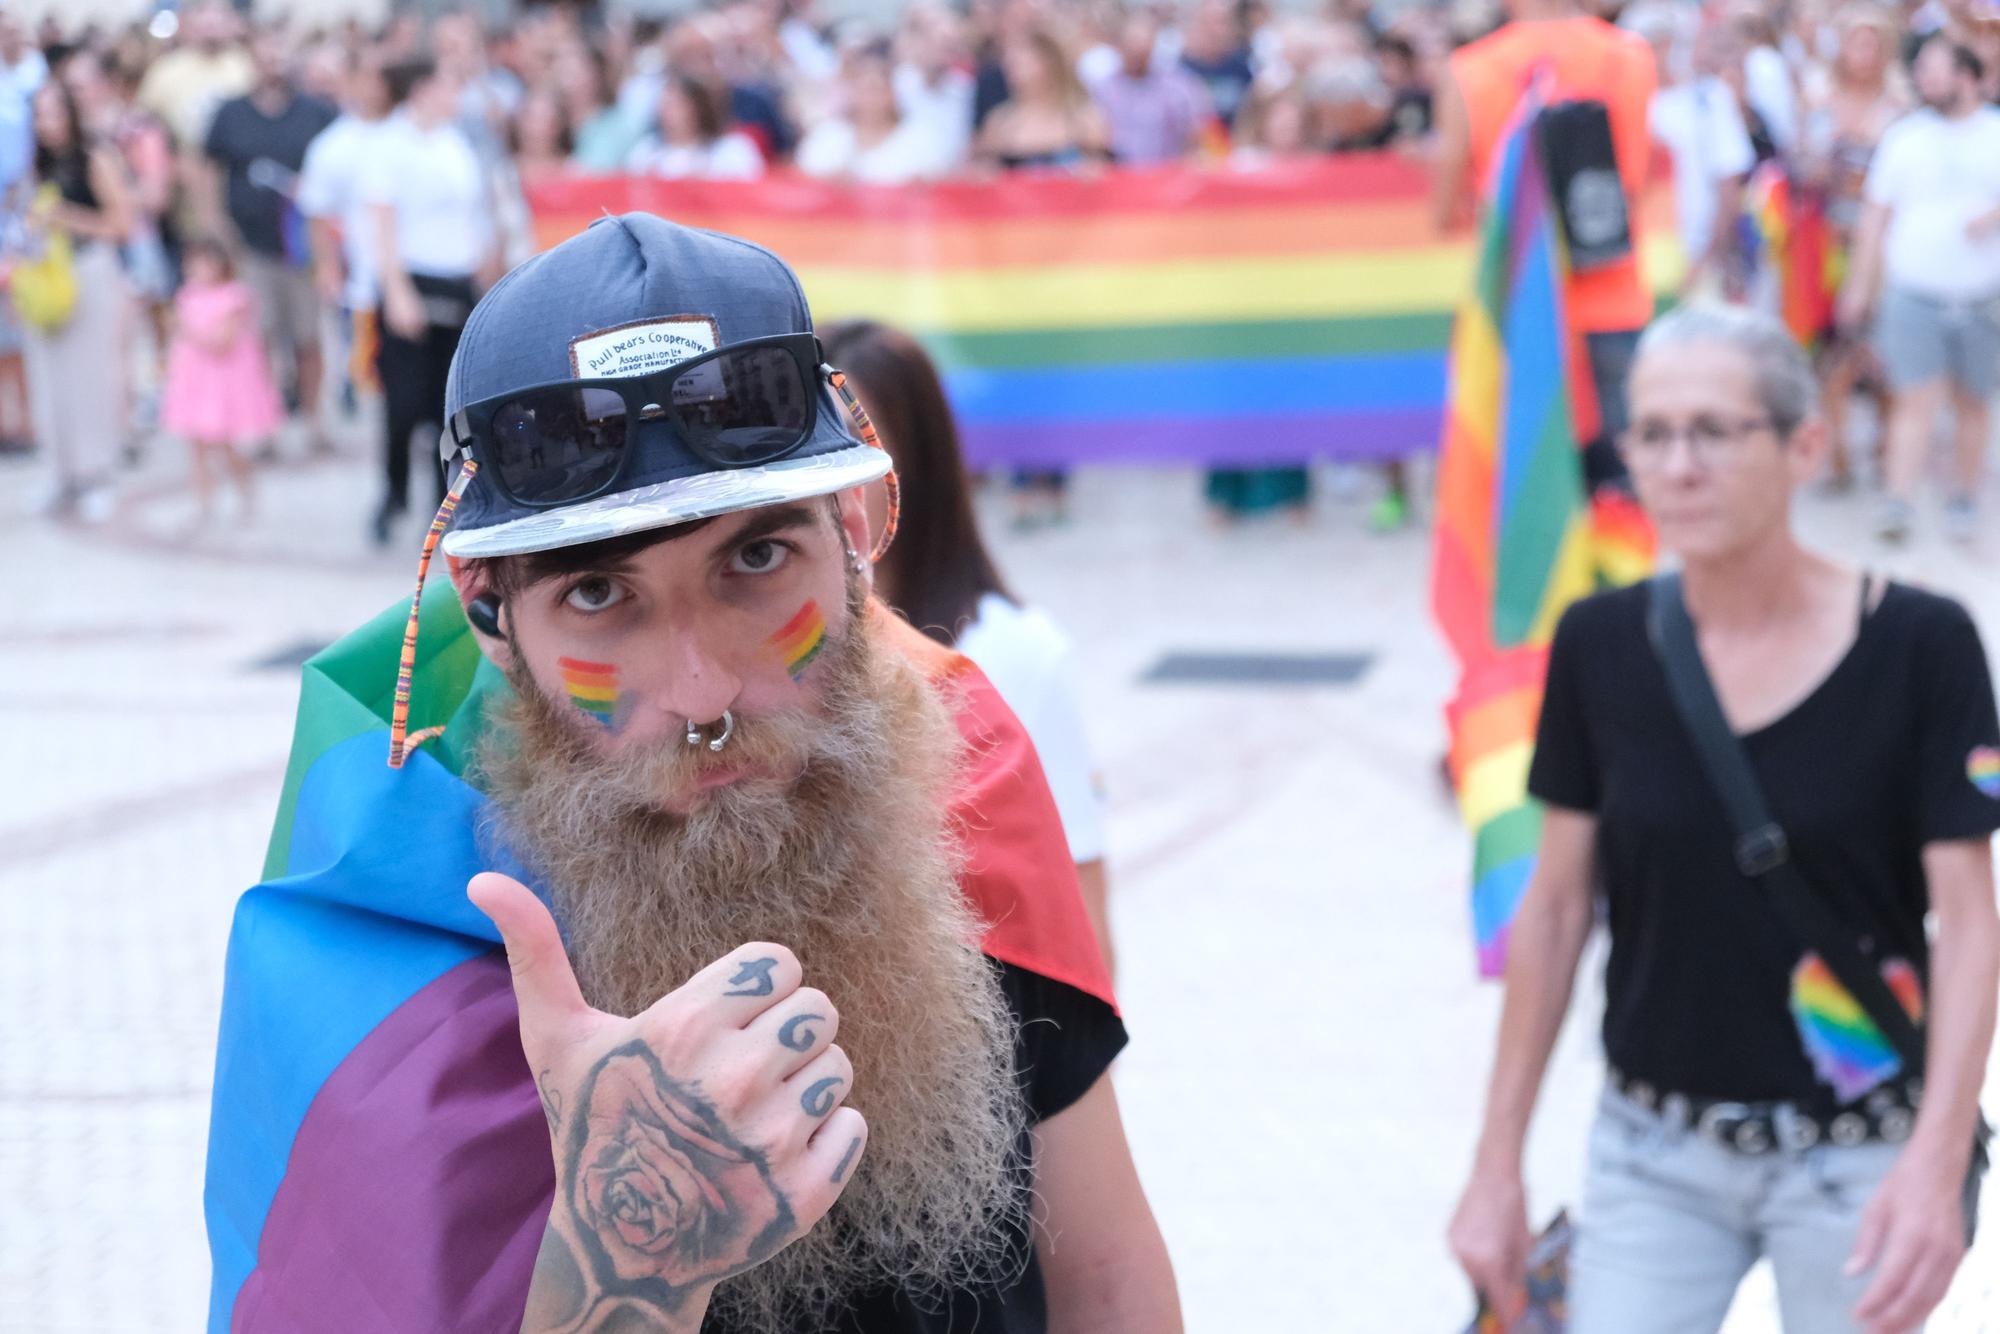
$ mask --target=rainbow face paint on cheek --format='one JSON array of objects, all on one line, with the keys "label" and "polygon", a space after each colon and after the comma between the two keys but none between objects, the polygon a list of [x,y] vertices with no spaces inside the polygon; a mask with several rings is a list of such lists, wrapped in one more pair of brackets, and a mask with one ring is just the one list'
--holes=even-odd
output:
[{"label": "rainbow face paint on cheek", "polygon": [[619,696],[617,684],[618,671],[615,665],[585,661],[565,657],[557,661],[570,700],[581,710],[593,717],[607,729],[614,726]]},{"label": "rainbow face paint on cheek", "polygon": [[820,652],[824,644],[826,629],[825,620],[815,602],[808,600],[789,622],[768,641],[782,660],[789,675],[797,683]]}]

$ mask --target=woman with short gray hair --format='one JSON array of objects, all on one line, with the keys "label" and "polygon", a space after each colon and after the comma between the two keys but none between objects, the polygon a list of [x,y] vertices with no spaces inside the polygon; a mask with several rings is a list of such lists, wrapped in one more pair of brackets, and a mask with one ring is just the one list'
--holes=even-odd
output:
[{"label": "woman with short gray hair", "polygon": [[1569,1296],[1571,1334],[1691,1334],[1718,1329],[1743,1275],[1759,1257],[1771,1260],[1787,1331],[1891,1333],[1916,1329],[1944,1294],[1968,1244],[1980,1162],[1977,1097],[1994,1031],[2000,940],[1989,839],[2000,822],[2000,722],[1979,634],[1957,602],[1868,575],[1805,548],[1792,530],[1792,501],[1827,453],[1812,374],[1800,349],[1774,319],[1744,310],[1689,306],[1658,320],[1641,339],[1629,384],[1630,425],[1620,443],[1638,494],[1680,573],[1578,601],[1555,632],[1529,789],[1546,806],[1536,866],[1511,930],[1499,1040],[1477,1159],[1449,1235],[1460,1262],[1492,1305],[1518,1310],[1529,1237],[1520,1163],[1528,1121],[1602,889],[1610,937],[1602,1034],[1610,1071],[1591,1138]]}]

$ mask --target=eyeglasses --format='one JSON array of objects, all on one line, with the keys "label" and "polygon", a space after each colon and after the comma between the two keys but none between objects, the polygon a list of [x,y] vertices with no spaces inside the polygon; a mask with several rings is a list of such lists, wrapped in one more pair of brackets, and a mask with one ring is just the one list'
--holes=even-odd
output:
[{"label": "eyeglasses", "polygon": [[1704,465],[1727,461],[1735,456],[1744,440],[1757,431],[1774,428],[1772,419],[1747,417],[1731,419],[1698,416],[1681,428],[1659,420],[1642,421],[1619,436],[1619,448],[1629,465],[1638,469],[1656,469],[1664,465],[1677,439],[1685,439],[1691,456]]},{"label": "eyeglasses", "polygon": [[751,467],[787,456],[810,439],[815,423],[823,365],[818,341],[810,332],[764,337],[726,346],[642,376],[557,381],[513,391],[471,403],[452,416],[440,440],[440,459],[450,477],[464,459],[478,460],[492,486],[516,505],[535,510],[570,504],[611,492],[627,471],[636,421],[665,420],[692,456],[716,469]]}]

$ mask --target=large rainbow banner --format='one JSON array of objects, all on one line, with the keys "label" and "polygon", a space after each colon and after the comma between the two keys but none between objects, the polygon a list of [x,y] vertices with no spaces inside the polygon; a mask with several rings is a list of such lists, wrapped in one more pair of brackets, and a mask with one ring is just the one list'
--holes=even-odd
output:
[{"label": "large rainbow banner", "polygon": [[1266,166],[1116,170],[1089,177],[1027,175],[906,187],[845,186],[786,175],[746,183],[586,177],[540,185],[529,194],[541,243],[552,245],[607,212],[644,211],[763,242],[798,269],[817,320],[875,317],[916,332],[938,361],[975,465],[1164,462],[1252,466],[1320,458],[1388,458],[1434,449],[1439,434],[1451,311],[1472,269],[1466,245],[1437,237],[1428,217],[1422,168],[1394,154],[1369,154]]}]

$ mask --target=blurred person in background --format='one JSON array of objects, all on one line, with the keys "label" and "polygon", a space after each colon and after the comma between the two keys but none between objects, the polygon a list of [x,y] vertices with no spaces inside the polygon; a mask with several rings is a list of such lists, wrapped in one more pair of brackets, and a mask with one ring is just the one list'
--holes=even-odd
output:
[{"label": "blurred person in background", "polygon": [[[1899,1334],[1916,1329],[1944,1295],[1969,1241],[1968,1171],[2000,977],[1991,836],[2000,825],[2000,793],[1987,771],[2000,748],[1992,684],[1976,626],[1958,603],[1829,560],[1803,546],[1792,525],[1796,497],[1822,467],[1825,444],[1809,362],[1782,323],[1743,307],[1681,306],[1647,331],[1633,369],[1626,449],[1639,498],[1683,572],[1576,601],[1556,628],[1528,790],[1547,805],[1534,869],[1509,937],[1504,1004],[1475,1164],[1448,1233],[1458,1261],[1496,1310],[1516,1311],[1530,1241],[1521,1167],[1524,1139],[1600,902],[1610,931],[1602,1037],[1609,1072],[1590,1137],[1567,1299],[1570,1334],[1684,1334],[1720,1329],[1742,1277],[1761,1258],[1771,1262],[1784,1328],[1794,1334]],[[1772,897],[1801,890],[1757,882],[1672,694],[1654,634],[1655,603],[1686,611],[1696,657],[1782,830],[1788,860],[1858,960],[1903,981],[1925,1059],[1902,1062],[1788,913]]]},{"label": "blurred person in background", "polygon": [[310,273],[310,237],[294,198],[308,147],[339,116],[336,107],[298,91],[292,78],[290,58],[276,33],[257,33],[250,44],[256,79],[252,91],[219,105],[204,137],[204,153],[221,171],[221,209],[241,246],[240,279],[254,292],[272,365],[289,370],[290,400],[307,422],[312,451],[330,450],[321,391],[323,366],[318,299]]},{"label": "blurred person in background", "polygon": [[970,57],[965,47],[964,22],[950,9],[938,3],[916,3],[905,11],[895,39],[896,64],[892,78],[904,121],[917,127],[930,141],[939,176],[950,175],[962,167],[968,156],[973,128],[973,80]]},{"label": "blurred person in background", "polygon": [[[99,50],[87,47],[72,52],[61,64],[60,77],[70,89],[87,136],[113,149],[127,176],[132,227],[119,253],[134,302],[124,315],[129,322],[120,345],[137,352],[140,327],[149,337],[150,375],[136,386],[127,378],[126,390],[139,392],[120,409],[130,431],[143,432],[153,424],[171,324],[171,303],[177,280],[177,238],[170,214],[177,181],[177,166],[170,134],[157,118],[135,106],[131,98],[136,79],[113,67]],[[137,434],[127,442],[127,457],[135,456],[141,448]]]},{"label": "blurred person in background", "polygon": [[124,168],[113,148],[89,134],[67,85],[51,78],[40,85],[31,102],[34,128],[33,191],[25,225],[42,242],[59,233],[69,241],[75,290],[73,305],[53,327],[24,322],[24,356],[28,396],[36,439],[49,458],[52,478],[39,507],[46,513],[101,521],[114,509],[113,474],[125,427],[125,336],[130,298],[119,259],[119,248],[131,234],[133,214]]},{"label": "blurred person in background", "polygon": [[191,193],[204,181],[200,153],[210,120],[223,101],[248,91],[258,78],[254,62],[240,42],[240,22],[228,6],[216,0],[200,0],[182,10],[174,45],[150,63],[136,93],[138,104],[161,120],[171,131],[178,146],[188,155],[184,163],[184,179]]},{"label": "blurred person in background", "polygon": [[1090,93],[1103,116],[1113,157],[1124,166],[1146,166],[1183,160],[1197,146],[1200,133],[1214,116],[1205,88],[1179,63],[1155,58],[1159,35],[1159,22],[1144,9],[1127,12],[1116,31],[1117,67],[1090,85]]},{"label": "blurred person in background", "polygon": [[[934,364],[918,342],[902,331],[871,321],[848,321],[820,330],[829,363],[842,367],[895,462],[901,501],[897,540],[873,569],[876,594],[926,635],[974,660],[1028,731],[1058,809],[1094,929],[1109,969],[1114,955],[1108,919],[1102,784],[1088,745],[1074,679],[1074,655],[1067,638],[1045,613],[1025,605],[1007,589],[980,534],[955,421]],[[870,530],[880,532],[887,515],[886,490],[879,481],[869,487]]]},{"label": "blurred person in background", "polygon": [[1755,112],[1768,135],[1775,154],[1789,156],[1798,146],[1802,111],[1799,87],[1790,63],[1781,52],[1772,10],[1761,0],[1733,0],[1725,10],[1726,20],[1741,54],[1744,100]]},{"label": "blurred person in background", "polygon": [[1657,81],[1653,52],[1644,39],[1582,12],[1571,0],[1508,0],[1506,25],[1454,52],[1436,91],[1433,211],[1442,230],[1456,229],[1475,218],[1495,150],[1537,70],[1548,73],[1550,100],[1599,101],[1605,108],[1630,231],[1630,247],[1590,267],[1573,266],[1565,285],[1565,311],[1569,325],[1583,333],[1599,408],[1600,429],[1584,448],[1585,477],[1590,488],[1624,487],[1626,479],[1613,442],[1625,425],[1624,384],[1638,334],[1652,316],[1653,302],[1637,263],[1644,237],[1639,205],[1653,158],[1647,113]]},{"label": "blurred person in background", "polygon": [[2000,103],[2000,15],[1989,0],[1926,0],[1909,19],[1907,56],[1913,64],[1917,47],[1934,35],[1940,33],[1980,57],[1983,72],[1980,81],[1980,96],[1987,102]]},{"label": "blurred person in background", "polygon": [[1433,91],[1415,45],[1410,38],[1391,32],[1378,37],[1374,43],[1374,58],[1381,77],[1389,90],[1392,137],[1395,142],[1411,143],[1427,138],[1433,127]]},{"label": "blurred person in background", "polygon": [[[11,79],[0,79],[0,228],[14,229],[33,178],[36,142],[31,105],[32,96]],[[25,454],[34,449],[33,430],[22,352],[23,328],[11,302],[0,293],[0,455]],[[0,51],[4,51],[6,30],[13,26],[10,18],[0,13]],[[0,242],[8,233],[0,229]]]},{"label": "blurred person in background", "polygon": [[1307,74],[1307,91],[1313,105],[1317,131],[1314,138],[1330,152],[1374,151],[1389,146],[1397,136],[1389,91],[1373,61],[1366,55],[1353,55],[1324,64]]},{"label": "blurred person in background", "polygon": [[2000,114],[1979,97],[1984,68],[1975,54],[1942,35],[1925,42],[1915,62],[1915,86],[1923,106],[1888,128],[1869,166],[1851,270],[1840,297],[1841,328],[1858,333],[1874,315],[1876,344],[1896,395],[1887,437],[1885,491],[1876,531],[1884,541],[1901,542],[1913,528],[1915,495],[1926,468],[1933,428],[1948,402],[1955,418],[1955,459],[1945,511],[1946,536],[1965,544],[1977,535],[1977,495],[1985,471],[1992,394],[2000,387]]},{"label": "blurred person in background", "polygon": [[190,241],[183,252],[186,279],[174,301],[175,324],[161,409],[161,427],[188,442],[200,525],[214,519],[218,471],[228,474],[239,500],[238,520],[251,518],[255,496],[246,448],[271,436],[284,422],[284,412],[259,332],[255,294],[236,278],[229,247],[216,237],[204,236]]},{"label": "blurred person in background", "polygon": [[934,135],[903,117],[895,92],[889,53],[885,46],[872,45],[849,52],[842,61],[837,112],[810,127],[796,150],[795,165],[808,175],[846,179],[868,184],[897,185],[939,174],[941,164]]},{"label": "blurred person in background", "polygon": [[1179,63],[1205,86],[1214,117],[1223,125],[1231,124],[1256,77],[1248,38],[1238,7],[1229,0],[1200,0],[1189,13],[1183,30]]},{"label": "blurred person in background", "polygon": [[1232,132],[1231,165],[1241,169],[1256,169],[1272,164],[1317,157],[1321,151],[1313,139],[1313,108],[1299,80],[1283,84],[1263,84],[1253,89],[1239,110]]},{"label": "blurred person in background", "polygon": [[1700,23],[1685,79],[1674,49],[1680,30],[1671,15],[1655,10],[1634,26],[1652,42],[1664,77],[1647,113],[1651,134],[1671,158],[1676,223],[1686,267],[1681,290],[1684,298],[1700,292],[1718,294],[1734,273],[1745,181],[1757,160],[1736,98],[1719,73],[1732,39],[1723,26],[1711,20]]},{"label": "blurred person in background", "polygon": [[509,152],[513,168],[522,187],[528,190],[545,181],[559,178],[569,173],[574,144],[570,124],[560,97],[552,91],[531,87],[523,96],[509,127]]},{"label": "blurred person in background", "polygon": [[629,172],[671,179],[752,179],[762,175],[765,161],[753,138],[727,125],[725,105],[712,83],[677,71],[666,77],[659,96],[655,128],[630,152],[626,165]]},{"label": "blurred person in background", "polygon": [[463,11],[441,15],[432,26],[429,46],[440,73],[459,89],[456,113],[460,128],[484,159],[490,161],[503,155],[507,137],[507,128],[524,92],[521,81],[509,70],[492,62],[485,25],[477,15]]},{"label": "blurred person in background", "polygon": [[765,162],[787,158],[795,147],[796,133],[781,108],[778,92],[760,77],[746,77],[747,71],[726,69],[717,39],[726,32],[727,22],[718,15],[703,13],[684,18],[666,30],[661,39],[667,71],[695,79],[711,89],[725,121],[749,137]]},{"label": "blurred person in background", "polygon": [[[1883,135],[1909,106],[1897,65],[1897,22],[1892,12],[1874,3],[1849,3],[1835,15],[1836,47],[1822,74],[1808,90],[1797,163],[1798,177],[1817,197],[1841,266],[1848,264],[1862,210],[1868,169]],[[1848,424],[1851,397],[1864,385],[1875,403],[1877,423],[1885,430],[1891,411],[1886,380],[1866,340],[1845,335],[1836,324],[1822,333],[1818,370],[1822,385],[1821,413],[1829,435],[1829,481],[1837,491],[1851,487],[1853,472]]]},{"label": "blurred person in background", "polygon": [[[977,137],[980,160],[1005,170],[1084,170],[1100,166],[1110,155],[1108,126],[1077,76],[1070,58],[1048,27],[1031,26],[1005,44],[1002,54],[1009,95],[987,118]],[[1067,471],[1059,468],[1015,469],[1011,480],[1015,503],[1014,526],[1024,530],[1067,521]]]},{"label": "blurred person in background", "polygon": [[[393,521],[407,510],[411,438],[420,428],[441,429],[446,376],[481,280],[496,277],[498,246],[494,207],[485,166],[458,120],[459,91],[451,77],[432,61],[402,62],[383,71],[393,112],[364,164],[359,196],[368,208],[381,298],[381,331],[377,369],[385,400],[385,492],[371,529],[377,545],[387,545]],[[430,464],[428,435],[421,456],[440,500],[444,485],[441,473]]]},{"label": "blurred person in background", "polygon": [[599,48],[578,42],[565,48],[557,57],[552,71],[557,93],[561,99],[573,142],[571,166],[579,172],[601,174],[619,171],[645,131],[628,118],[616,101],[607,58]]},{"label": "blurred person in background", "polygon": [[340,335],[333,345],[345,347],[346,398],[379,388],[374,364],[379,341],[379,300],[372,216],[362,194],[362,182],[388,121],[392,103],[380,59],[373,52],[364,52],[347,67],[340,115],[309,146],[300,174],[296,205],[308,222],[314,259],[312,270],[320,299]]},{"label": "blurred person in background", "polygon": [[49,73],[48,62],[41,47],[30,41],[24,27],[11,15],[0,11],[0,80],[25,102],[38,89]]}]

